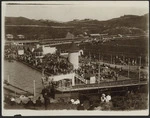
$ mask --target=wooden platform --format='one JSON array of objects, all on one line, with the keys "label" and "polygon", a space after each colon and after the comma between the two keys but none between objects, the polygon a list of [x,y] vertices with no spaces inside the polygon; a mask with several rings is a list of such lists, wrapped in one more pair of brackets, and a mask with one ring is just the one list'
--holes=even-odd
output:
[{"label": "wooden platform", "polygon": [[31,93],[22,89],[10,84],[4,84],[3,88],[4,86],[4,90],[10,91],[11,93],[15,93],[19,95],[25,95],[26,94],[33,95],[33,93]]},{"label": "wooden platform", "polygon": [[123,87],[138,86],[142,85],[146,85],[149,83],[146,81],[142,81],[138,82],[140,81],[136,79],[131,79],[129,80],[123,80],[117,81],[105,82],[97,84],[88,84],[78,85],[70,87],[60,87],[56,89],[57,91],[62,92],[66,92],[81,91],[88,90],[101,89],[112,88]]}]

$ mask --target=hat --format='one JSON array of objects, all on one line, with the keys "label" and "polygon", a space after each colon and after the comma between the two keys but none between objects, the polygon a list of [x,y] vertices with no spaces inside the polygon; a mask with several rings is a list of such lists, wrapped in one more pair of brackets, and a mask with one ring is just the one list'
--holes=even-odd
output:
[{"label": "hat", "polygon": [[101,95],[105,97],[107,95],[103,94]]}]

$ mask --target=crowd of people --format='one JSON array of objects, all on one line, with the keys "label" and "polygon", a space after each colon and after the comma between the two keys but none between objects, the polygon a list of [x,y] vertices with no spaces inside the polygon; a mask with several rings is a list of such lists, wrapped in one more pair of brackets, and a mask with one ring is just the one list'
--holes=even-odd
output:
[{"label": "crowd of people", "polygon": [[[126,78],[130,77],[131,78],[136,79],[134,78],[139,78],[139,67],[137,67],[135,71],[130,70],[130,66],[129,68],[128,66],[129,70],[123,68],[125,67],[122,66],[118,67],[114,65],[112,66],[108,63],[106,63],[100,62],[100,66],[98,60],[91,60],[90,58],[86,57],[82,57],[80,61],[80,65],[81,65],[79,69],[76,71],[81,77],[85,77],[85,75],[91,75],[96,77],[98,81],[98,79],[100,75],[100,80],[108,80],[106,79],[118,80],[119,77],[122,76]],[[146,80],[147,74],[146,72],[141,71],[140,73],[140,77],[141,79],[145,78]],[[133,59],[132,62],[129,62],[133,64],[134,66],[135,62]]]},{"label": "crowd of people", "polygon": [[37,107],[42,105],[43,103],[43,101],[41,97],[40,97],[37,99],[36,100],[33,96],[29,96],[21,95],[16,97],[12,97],[11,95],[11,98],[8,94],[5,98],[4,102],[7,104],[12,105],[10,106],[18,105],[22,105],[26,107],[36,107],[37,105]]},{"label": "crowd of people", "polygon": [[88,101],[88,104],[87,107],[84,100],[80,101],[77,107],[77,110],[107,110],[105,109],[110,110],[112,106],[111,100],[111,96],[109,95],[106,96],[104,93],[99,97],[101,98],[97,100],[97,102],[98,103],[94,103],[96,102],[94,99],[93,101],[91,100]]},{"label": "crowd of people", "polygon": [[143,66],[147,66],[147,62],[148,63],[146,59],[146,57],[142,56],[138,56],[132,55],[128,56],[130,55],[116,54],[110,54],[112,53],[108,54],[109,53],[103,54],[99,53],[94,51],[94,50],[92,51],[88,50],[84,52],[84,58],[87,58],[93,61],[97,61],[99,60],[103,61],[107,63],[120,65],[124,65],[137,66],[141,66],[139,65]]},{"label": "crowd of people", "polygon": [[60,109],[61,106],[63,106],[62,109],[87,110],[126,110],[145,109],[148,107],[147,100],[147,94],[144,92],[143,91],[144,89],[137,90],[132,89],[122,93],[122,92],[112,96],[107,91],[107,94],[101,93],[102,94],[91,95],[81,94],[75,97],[71,96],[68,98],[62,96],[60,97],[54,97],[51,92],[50,94],[49,91],[51,89],[45,88],[44,88],[41,93],[41,96],[37,97],[36,100],[33,96],[29,96],[21,95],[17,97],[7,96],[6,95],[4,100],[5,104],[9,104],[10,106],[14,106],[18,105],[23,107],[21,108],[34,109],[43,109],[45,108],[45,110],[50,109],[48,110],[55,108],[55,110]]},{"label": "crowd of people", "polygon": [[23,50],[25,51],[21,52],[24,54],[18,54],[18,49],[19,47],[11,45],[7,45],[9,46],[5,46],[5,59],[12,58],[14,59],[14,57],[19,60],[28,64],[29,64],[29,65],[41,70],[44,69],[45,71],[46,72],[50,74],[50,75],[54,75],[70,73],[73,69],[73,65],[69,62],[67,58],[63,57],[56,53],[57,54],[50,54],[50,53],[42,56],[38,58],[36,58],[36,55],[35,57],[34,51],[27,49],[25,50],[23,46]]},{"label": "crowd of people", "polygon": [[44,66],[45,70],[46,71],[52,74],[52,75],[65,74],[69,73],[73,70],[73,66],[72,65],[67,59],[62,57],[55,54],[56,55],[52,54],[48,54],[50,55],[46,55],[45,58],[42,58],[46,60],[44,63],[45,67]]},{"label": "crowd of people", "polygon": [[56,54],[48,54],[46,55],[42,58],[41,59],[39,58],[37,59],[33,57],[35,56],[29,55],[23,54],[25,55],[18,56],[18,59],[27,63],[41,70],[45,70],[43,71],[49,73],[49,75],[56,75],[69,73],[73,70],[73,66],[72,65],[67,59]]},{"label": "crowd of people", "polygon": [[[89,100],[88,102],[88,106],[86,100],[81,100],[78,98],[68,98],[70,99],[64,98],[64,100],[57,100],[60,98],[54,98],[56,97],[52,95],[52,91],[50,94],[49,89],[45,88],[44,88],[41,93],[42,95],[36,98],[33,96],[28,96],[22,95],[15,97],[9,96],[5,96],[5,98],[4,102],[9,105],[12,106],[18,105],[28,109],[44,108],[43,107],[44,105],[45,110],[52,108],[49,106],[57,104],[62,104],[71,105],[75,106],[71,108],[75,109],[74,108],[77,110],[110,110],[111,108],[111,104],[110,106],[111,100],[111,96],[109,95],[105,96],[105,94],[102,94],[99,98],[97,106],[94,101]],[[106,107],[106,105],[108,106],[109,104],[109,109],[107,106],[107,109],[103,107]],[[65,100],[66,99],[68,100]]]},{"label": "crowd of people", "polygon": [[43,105],[45,106],[45,109],[47,109],[47,107],[50,103],[52,99],[54,102],[55,98],[55,85],[52,81],[50,84],[49,82],[49,86],[44,86],[44,87],[41,92],[41,95],[39,95],[38,99],[36,95],[36,97],[31,95],[26,95],[14,96],[16,97],[6,95],[5,98],[4,102],[11,105],[11,106],[16,104],[20,105],[24,105],[26,107],[39,107]]},{"label": "crowd of people", "polygon": [[95,80],[99,80],[99,75],[101,80],[111,79],[115,80],[113,79],[117,80],[119,76],[120,71],[122,71],[122,69],[118,71],[119,70],[115,71],[117,70],[111,68],[107,65],[104,64],[100,65],[98,63],[94,63],[88,62],[89,63],[82,62],[80,67],[77,71],[76,69],[76,73],[82,77],[85,77],[83,78],[88,79],[88,77],[93,76],[94,76],[98,79]]},{"label": "crowd of people", "polygon": [[14,59],[16,54],[17,54],[15,47],[10,46],[6,46],[4,50],[5,54],[4,52],[4,58],[9,60],[9,59],[13,60]]}]

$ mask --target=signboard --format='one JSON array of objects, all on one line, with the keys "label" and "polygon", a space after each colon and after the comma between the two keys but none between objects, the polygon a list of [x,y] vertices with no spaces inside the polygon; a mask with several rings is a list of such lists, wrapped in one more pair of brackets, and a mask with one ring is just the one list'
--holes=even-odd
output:
[{"label": "signboard", "polygon": [[96,81],[96,80],[95,76],[91,77],[90,78],[90,84],[94,84]]},{"label": "signboard", "polygon": [[18,55],[23,55],[24,54],[24,50],[18,50]]}]

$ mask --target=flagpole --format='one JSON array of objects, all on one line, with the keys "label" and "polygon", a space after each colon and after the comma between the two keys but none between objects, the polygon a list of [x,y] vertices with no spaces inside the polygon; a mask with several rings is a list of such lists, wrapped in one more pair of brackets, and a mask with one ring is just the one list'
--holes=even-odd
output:
[{"label": "flagpole", "polygon": [[140,81],[141,72],[140,74],[141,65],[141,57],[140,55],[139,67],[139,83]]}]

